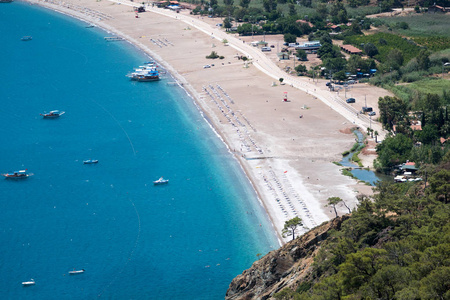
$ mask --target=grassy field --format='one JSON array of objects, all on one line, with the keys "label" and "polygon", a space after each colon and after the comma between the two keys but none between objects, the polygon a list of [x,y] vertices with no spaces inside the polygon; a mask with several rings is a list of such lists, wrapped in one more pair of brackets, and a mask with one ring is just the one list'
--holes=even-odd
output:
[{"label": "grassy field", "polygon": [[444,90],[450,91],[450,81],[445,79],[437,78],[425,78],[425,79],[411,83],[387,87],[390,90],[398,97],[403,100],[409,102],[414,98],[416,98],[418,93],[423,95],[430,94],[436,94],[442,96]]},{"label": "grassy field", "polygon": [[430,93],[431,94],[437,94],[441,96],[442,96],[443,90],[450,91],[450,81],[445,79],[426,79],[418,81],[408,84],[407,87],[418,91],[421,93],[426,94]]},{"label": "grassy field", "polygon": [[[409,16],[399,17],[390,17],[378,18],[381,20],[392,28],[393,32],[397,33],[404,36],[413,36],[420,37],[439,36],[446,37],[450,38],[450,17],[446,14],[431,14],[425,13],[423,14],[413,14]],[[401,22],[405,22],[409,25],[409,29],[397,29],[395,25]]]}]

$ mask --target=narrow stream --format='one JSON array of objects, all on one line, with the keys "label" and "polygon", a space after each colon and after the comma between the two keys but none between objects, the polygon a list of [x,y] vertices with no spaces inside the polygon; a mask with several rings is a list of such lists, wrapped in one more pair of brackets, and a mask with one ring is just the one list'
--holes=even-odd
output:
[{"label": "narrow stream", "polygon": [[[370,185],[374,186],[376,182],[382,180],[382,176],[378,175],[374,172],[370,170],[365,169],[361,169],[358,165],[352,162],[351,159],[353,155],[356,151],[352,151],[354,152],[351,152],[347,155],[343,157],[343,158],[340,162],[341,165],[345,167],[351,167],[352,169],[350,172],[359,180],[364,181],[370,183]],[[354,130],[353,133],[356,134],[358,143],[360,145],[362,145],[364,140],[363,133],[362,133],[358,130]]]}]

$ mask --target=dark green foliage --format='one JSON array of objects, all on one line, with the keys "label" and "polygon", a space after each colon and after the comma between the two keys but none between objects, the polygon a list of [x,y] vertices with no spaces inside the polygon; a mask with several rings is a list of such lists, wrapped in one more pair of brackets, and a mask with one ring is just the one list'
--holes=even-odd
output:
[{"label": "dark green foliage", "polygon": [[306,50],[300,49],[299,48],[296,52],[296,56],[297,56],[299,60],[306,61],[307,59],[307,55],[305,51]]},{"label": "dark green foliage", "polygon": [[249,4],[250,4],[251,0],[240,0],[239,5],[244,8],[248,8]]},{"label": "dark green foliage", "polygon": [[[282,235],[285,236],[292,235],[292,240],[295,239],[295,234],[297,230],[299,227],[303,227],[302,219],[298,217],[294,217],[294,218],[287,221],[285,223],[284,227],[282,231]],[[281,77],[280,80],[281,83],[283,81]]]},{"label": "dark green foliage", "polygon": [[[440,164],[429,169],[429,181],[434,183],[424,190],[424,184],[406,184],[382,183],[377,186],[378,193],[371,199],[362,197],[356,211],[342,224],[340,229],[330,232],[314,259],[312,275],[298,286],[295,292],[290,291],[286,298],[277,299],[300,299],[304,300],[327,299],[450,299],[450,208],[443,195],[450,192],[450,154]],[[435,189],[446,184],[447,188],[437,191]]]},{"label": "dark green foliage", "polygon": [[263,0],[263,6],[266,12],[270,12],[276,10],[277,6],[277,1],[275,0]]},{"label": "dark green foliage", "polygon": [[416,43],[426,47],[428,49],[433,51],[437,51],[444,50],[450,48],[450,37],[434,36],[428,36],[424,37],[414,37],[412,38]]},{"label": "dark green foliage", "polygon": [[[358,47],[362,44],[371,43],[375,45],[379,53],[374,57],[382,62],[385,62],[387,56],[391,50],[396,49],[401,51],[403,55],[404,61],[407,62],[419,54],[419,48],[416,44],[411,44],[408,40],[396,35],[388,33],[377,33],[372,35],[358,36],[349,36],[345,38],[345,42],[352,44]],[[381,44],[380,41],[384,41]]]},{"label": "dark green foliage", "polygon": [[389,130],[393,130],[393,125],[401,123],[409,124],[408,117],[408,112],[406,103],[400,99],[396,97],[386,96],[382,98],[380,96],[378,103],[380,114],[380,120],[384,128]]},{"label": "dark green foliage", "polygon": [[372,57],[378,54],[378,50],[376,46],[372,43],[369,42],[364,45],[364,52],[370,57]]},{"label": "dark green foliage", "polygon": [[296,11],[296,6],[292,3],[290,3],[289,6],[289,15],[291,16],[295,16],[297,12]]},{"label": "dark green foliage", "polygon": [[207,59],[214,59],[219,58],[219,55],[214,51],[212,51],[210,55],[206,56]]},{"label": "dark green foliage", "polygon": [[287,34],[284,34],[284,42],[289,43],[295,43],[296,41],[297,36],[293,34],[289,33],[285,33]]},{"label": "dark green foliage", "polygon": [[299,64],[299,66],[298,64],[295,68],[295,72],[296,70],[297,74],[301,75],[304,74],[307,70],[306,66],[304,65]]},{"label": "dark green foliage", "polygon": [[421,50],[416,58],[418,64],[418,68],[422,70],[427,70],[430,65],[430,60],[429,58],[430,52],[426,50]]},{"label": "dark green foliage", "polygon": [[359,71],[365,73],[369,73],[369,70],[372,69],[376,68],[375,60],[371,59],[363,59],[361,56],[357,55],[352,55],[347,61],[347,71],[351,73],[351,74],[355,74]]},{"label": "dark green foliage", "polygon": [[385,139],[382,143],[377,145],[378,160],[384,168],[391,168],[396,165],[405,162],[409,157],[411,150],[413,146],[412,140],[404,134],[399,133],[394,136],[390,136]]},{"label": "dark green foliage", "polygon": [[393,50],[390,50],[386,57],[386,59],[385,63],[391,68],[395,70],[397,70],[403,65],[404,57],[403,59],[403,54],[400,50],[396,49],[391,49]]}]

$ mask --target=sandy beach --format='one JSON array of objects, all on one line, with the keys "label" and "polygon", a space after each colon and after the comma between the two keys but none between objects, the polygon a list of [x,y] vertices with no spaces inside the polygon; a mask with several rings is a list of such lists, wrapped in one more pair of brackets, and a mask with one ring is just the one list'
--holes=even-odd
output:
[{"label": "sandy beach", "polygon": [[[384,135],[379,123],[356,113],[366,104],[373,107],[378,117],[377,98],[390,94],[384,90],[363,84],[357,84],[347,91],[332,93],[326,89],[325,81],[290,76],[281,69],[273,57],[274,53],[266,54],[248,44],[253,37],[242,38],[225,32],[215,25],[221,19],[210,19],[189,15],[189,10],[178,13],[148,5],[147,11],[136,16],[132,2],[122,1],[67,0],[63,1],[30,1],[79,18],[108,30],[110,35],[124,38],[143,50],[160,63],[191,95],[246,172],[270,218],[281,241],[290,240],[281,238],[280,234],[286,220],[299,216],[308,230],[334,217],[332,209],[325,207],[327,198],[335,196],[342,198],[349,207],[355,207],[357,193],[370,193],[371,189],[367,186],[341,174],[340,167],[332,163],[341,160],[341,153],[351,148],[356,139],[350,129],[360,127],[364,132],[369,125],[380,134],[379,141]],[[373,151],[368,151],[363,161],[364,166],[370,165],[374,158]],[[276,46],[281,36],[265,36],[266,41]],[[216,52],[225,59],[205,59],[212,51]],[[356,97],[357,103],[349,105],[345,103],[345,97]],[[337,208],[340,215],[349,212],[343,204]],[[248,64],[238,58],[243,55],[253,58]],[[285,85],[280,84],[278,78],[284,78]],[[254,36],[254,41],[263,38]],[[225,37],[229,43],[222,43]],[[288,101],[283,101],[286,94]]]}]

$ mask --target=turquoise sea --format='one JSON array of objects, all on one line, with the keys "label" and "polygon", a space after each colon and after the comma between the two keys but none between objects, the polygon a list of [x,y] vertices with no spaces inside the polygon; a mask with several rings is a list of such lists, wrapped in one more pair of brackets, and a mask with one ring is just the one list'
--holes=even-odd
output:
[{"label": "turquoise sea", "polygon": [[[174,79],[167,77],[159,82],[141,83],[132,82],[124,76],[135,67],[151,59],[126,42],[106,42],[103,38],[109,34],[97,28],[86,28],[87,23],[26,3],[0,4],[0,119],[0,173],[26,168],[35,175],[25,180],[0,179],[0,290],[2,299],[217,299],[223,298],[231,280],[254,262],[258,255],[279,247],[274,232],[250,184],[237,163],[182,89],[166,84]],[[57,109],[67,112],[58,119],[43,119],[39,113]],[[171,181],[167,186],[153,186],[152,182],[162,176]],[[85,159],[99,159],[97,165],[83,165]],[[34,278],[35,286],[23,287],[20,283]],[[68,275],[72,269],[86,269],[84,274]],[[22,36],[33,36],[31,41],[21,41]]]}]

